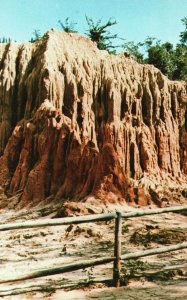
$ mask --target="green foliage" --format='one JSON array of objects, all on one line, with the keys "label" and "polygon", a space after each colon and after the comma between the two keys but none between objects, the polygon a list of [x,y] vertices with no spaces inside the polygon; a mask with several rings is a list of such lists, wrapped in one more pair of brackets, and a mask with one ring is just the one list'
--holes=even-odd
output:
[{"label": "green foliage", "polygon": [[181,20],[185,27],[185,30],[184,31],[180,33],[180,42],[183,44],[187,44],[187,17],[186,17]]},{"label": "green foliage", "polygon": [[168,42],[162,43],[159,41],[157,41],[151,44],[147,45],[146,44],[147,50],[147,57],[145,60],[146,63],[152,64],[158,68],[167,76],[171,79],[176,80],[187,80],[187,46],[183,43],[178,43],[175,48],[172,44]]},{"label": "green foliage", "polygon": [[[134,41],[126,42],[121,46],[124,50],[128,52],[140,63],[145,63],[152,64],[156,67],[160,69],[163,73],[171,79],[178,80],[187,80],[187,17],[185,17],[181,20],[184,27],[184,29],[179,35],[179,43],[175,46],[169,42],[161,43],[161,41],[153,37],[147,37],[144,42],[135,43]],[[113,41],[118,38],[118,34],[112,34],[108,29],[117,24],[117,22],[111,18],[104,24],[100,18],[96,23],[93,19],[86,16],[87,26],[88,24],[88,29],[86,34],[92,41],[96,42],[97,46],[100,50],[106,50],[110,53],[116,53],[116,48],[120,46],[113,45]],[[63,23],[60,19],[58,22],[62,30],[66,32],[71,32],[76,33],[75,26],[77,23],[71,21],[67,17]],[[30,42],[34,42],[40,39],[41,35],[40,30],[36,29],[33,31],[33,35]],[[10,43],[12,39],[4,37],[0,37],[0,43]]]},{"label": "green foliage", "polygon": [[70,32],[77,33],[76,29],[75,31],[75,26],[77,23],[70,21],[68,17],[67,17],[63,23],[60,19],[58,22],[59,23],[62,30],[68,33]]},{"label": "green foliage", "polygon": [[92,18],[88,18],[86,15],[86,19],[89,29],[86,31],[89,33],[86,33],[90,38],[92,41],[96,42],[97,46],[100,50],[106,50],[111,53],[115,53],[115,48],[117,48],[117,46],[112,45],[112,40],[117,38],[117,34],[112,34],[108,31],[108,27],[110,27],[117,24],[117,22],[116,21],[111,19],[111,18],[104,24],[102,24],[102,20],[101,19],[99,20],[95,23]]},{"label": "green foliage", "polygon": [[41,33],[39,29],[35,29],[33,32],[33,36],[30,41],[30,42],[34,42],[40,39],[41,37]]},{"label": "green foliage", "polygon": [[147,63],[152,64],[158,68],[167,76],[172,79],[173,77],[174,72],[176,68],[175,61],[175,52],[172,44],[167,42],[162,44],[159,42],[156,43],[156,44],[149,47],[147,51],[148,54]]},{"label": "green foliage", "polygon": [[137,44],[132,41],[128,42],[126,42],[122,45],[123,49],[131,54],[139,63],[143,63],[144,61],[144,57],[142,53],[141,52],[140,48],[142,44],[141,43],[137,43]]},{"label": "green foliage", "polygon": [[180,36],[180,42],[175,47],[169,42],[162,43],[158,40],[156,38],[148,37],[143,43],[139,43],[129,42],[123,44],[123,49],[133,55],[136,60],[141,63],[145,63],[152,64],[156,67],[160,69],[163,73],[171,79],[176,80],[187,80],[187,18],[183,18],[182,22],[185,26],[184,31],[180,33],[179,38]]},{"label": "green foliage", "polygon": [[176,68],[173,75],[173,79],[187,80],[187,45],[181,44],[177,44],[175,52],[175,62]]},{"label": "green foliage", "polygon": [[0,39],[0,43],[10,43],[11,42],[11,38],[9,37],[10,38],[3,37],[1,38]]}]

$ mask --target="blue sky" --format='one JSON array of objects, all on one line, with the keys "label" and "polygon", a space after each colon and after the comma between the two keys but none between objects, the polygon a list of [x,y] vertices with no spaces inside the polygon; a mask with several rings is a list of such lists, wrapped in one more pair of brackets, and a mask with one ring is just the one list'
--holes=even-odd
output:
[{"label": "blue sky", "polygon": [[102,18],[103,22],[107,21],[111,16],[119,23],[113,27],[112,32],[118,33],[119,36],[124,38],[128,41],[142,41],[148,36],[156,37],[164,41],[168,40],[176,44],[180,31],[184,30],[180,20],[187,15],[187,0],[0,0],[0,37],[4,36],[9,37],[20,42],[29,40],[34,29],[40,29],[42,34],[51,28],[59,28],[58,23],[59,19],[63,21],[67,17],[77,22],[77,30],[81,33],[85,33],[86,27],[85,15],[91,17],[95,20]]}]

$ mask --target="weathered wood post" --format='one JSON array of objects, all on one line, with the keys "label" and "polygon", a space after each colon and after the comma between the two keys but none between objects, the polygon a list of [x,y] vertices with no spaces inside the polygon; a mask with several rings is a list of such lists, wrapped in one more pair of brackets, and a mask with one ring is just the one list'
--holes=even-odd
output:
[{"label": "weathered wood post", "polygon": [[114,258],[113,275],[113,280],[114,284],[116,287],[120,287],[121,280],[120,276],[121,266],[121,242],[122,226],[122,222],[121,213],[119,212],[117,212],[117,217],[115,220],[115,235],[114,250],[114,254],[115,260]]}]

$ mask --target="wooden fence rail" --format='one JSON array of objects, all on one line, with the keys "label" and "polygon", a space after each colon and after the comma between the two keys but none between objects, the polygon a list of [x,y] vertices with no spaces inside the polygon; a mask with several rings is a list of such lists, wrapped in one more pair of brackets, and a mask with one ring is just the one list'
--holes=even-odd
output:
[{"label": "wooden fence rail", "polygon": [[146,210],[140,210],[136,212],[122,213],[122,218],[131,218],[143,216],[157,214],[161,214],[170,212],[174,212],[187,211],[187,205],[185,206],[178,206],[163,208],[152,209]]},{"label": "wooden fence rail", "polygon": [[[81,262],[68,264],[57,267],[45,269],[28,273],[24,273],[26,274],[20,276],[14,277],[8,279],[4,279],[0,280],[0,284],[4,283],[15,282],[24,280],[31,279],[48,276],[53,275],[55,275],[86,268],[100,265],[105,264],[112,262],[115,262],[116,257],[107,257],[103,258],[100,258],[92,260],[84,261]],[[187,243],[181,243],[183,244],[178,244],[170,246],[155,249],[151,249],[142,251],[138,251],[134,253],[130,253],[122,255],[119,259],[120,260],[124,260],[133,259],[141,257],[155,255],[163,253],[168,252],[179,250],[187,248]],[[118,268],[118,264],[115,264],[116,268],[117,267],[114,271],[114,283],[118,288],[120,281],[120,269]]]},{"label": "wooden fence rail", "polygon": [[[0,231],[4,231],[16,229],[24,229],[28,228],[41,227],[56,226],[63,225],[78,224],[91,222],[104,221],[109,221],[117,218],[117,213],[110,213],[106,214],[97,214],[89,215],[74,217],[68,217],[60,219],[59,218],[40,220],[42,221],[27,221],[20,223],[14,223],[4,224],[0,225]],[[187,205],[185,206],[179,206],[164,208],[153,209],[136,211],[135,212],[123,213],[121,215],[122,218],[131,218],[149,215],[166,213],[170,212],[174,212],[187,211]]]},{"label": "wooden fence rail", "polygon": [[68,217],[60,219],[59,218],[40,220],[42,221],[27,221],[20,223],[12,223],[0,225],[0,231],[4,231],[16,229],[23,229],[41,227],[55,226],[64,225],[77,224],[93,222],[102,221],[109,221],[116,218],[116,213],[109,213],[107,214],[97,214],[74,217]]},{"label": "wooden fence rail", "polygon": [[155,255],[167,252],[179,250],[187,248],[187,243],[183,243],[154,249],[150,249],[127,254],[121,255],[121,247],[122,225],[122,218],[131,218],[149,215],[173,212],[187,211],[187,206],[175,206],[177,207],[172,207],[157,209],[142,210],[134,212],[124,213],[115,213],[92,215],[76,217],[71,217],[60,219],[52,219],[39,221],[35,221],[20,223],[8,224],[0,225],[0,231],[3,231],[15,229],[21,229],[41,227],[52,226],[75,224],[100,221],[107,221],[115,219],[115,232],[114,253],[114,257],[108,257],[74,263],[61,266],[54,268],[45,269],[29,273],[13,278],[0,280],[0,284],[5,283],[30,279],[73,271],[99,265],[105,264],[110,262],[114,262],[113,269],[113,281],[115,286],[119,288],[121,281],[120,275],[121,267],[121,260],[124,260],[142,257],[144,256]]}]

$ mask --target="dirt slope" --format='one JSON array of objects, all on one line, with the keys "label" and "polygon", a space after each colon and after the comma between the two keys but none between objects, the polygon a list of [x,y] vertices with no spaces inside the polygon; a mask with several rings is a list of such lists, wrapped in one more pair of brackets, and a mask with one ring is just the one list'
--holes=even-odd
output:
[{"label": "dirt slope", "polygon": [[160,206],[168,202],[176,201],[184,202],[186,198],[187,178],[187,110],[186,83],[170,81],[157,69],[150,65],[141,65],[124,53],[115,56],[99,50],[88,38],[75,34],[69,34],[57,31],[51,30],[40,40],[34,43],[17,44],[13,43],[3,46],[0,57],[0,184],[6,191],[8,197],[17,195],[17,201],[19,205],[34,204],[47,198],[54,199],[68,199],[78,202],[86,199],[91,195],[105,203],[109,201],[135,203],[141,205],[146,205],[153,202]]}]

